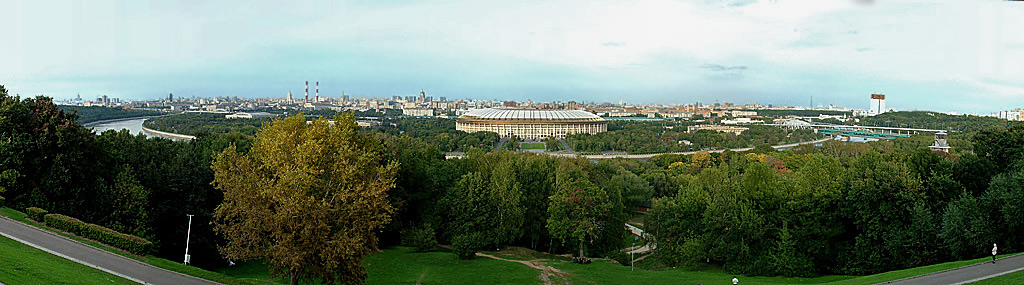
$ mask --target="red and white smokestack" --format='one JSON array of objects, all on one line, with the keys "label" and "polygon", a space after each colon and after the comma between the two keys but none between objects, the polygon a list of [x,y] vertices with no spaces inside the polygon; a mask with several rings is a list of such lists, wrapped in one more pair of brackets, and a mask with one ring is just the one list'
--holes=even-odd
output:
[{"label": "red and white smokestack", "polygon": [[305,101],[308,102],[308,81],[305,81]]},{"label": "red and white smokestack", "polygon": [[318,96],[319,92],[319,85],[317,81],[316,83],[315,98],[315,102],[319,102]]}]

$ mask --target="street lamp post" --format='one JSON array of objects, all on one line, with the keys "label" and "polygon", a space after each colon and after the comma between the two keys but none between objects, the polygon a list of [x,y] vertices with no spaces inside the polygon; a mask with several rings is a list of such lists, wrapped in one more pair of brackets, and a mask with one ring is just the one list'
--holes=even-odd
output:
[{"label": "street lamp post", "polygon": [[191,222],[193,215],[189,214],[186,215],[190,218],[189,219],[188,230],[187,231],[186,246],[184,262],[185,265],[188,265],[190,262],[190,255],[188,254],[190,237],[191,223]]}]

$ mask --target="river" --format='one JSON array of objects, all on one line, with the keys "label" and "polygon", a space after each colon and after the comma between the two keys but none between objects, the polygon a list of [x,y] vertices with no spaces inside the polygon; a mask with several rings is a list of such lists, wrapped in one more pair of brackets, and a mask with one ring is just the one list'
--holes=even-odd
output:
[{"label": "river", "polygon": [[131,118],[120,120],[104,121],[89,123],[85,124],[85,127],[93,129],[95,133],[99,134],[107,130],[112,130],[119,131],[123,129],[127,129],[134,135],[141,133],[148,137],[162,137],[174,140],[181,140],[176,138],[166,137],[148,133],[143,130],[143,122],[150,117],[144,117],[142,118]]}]

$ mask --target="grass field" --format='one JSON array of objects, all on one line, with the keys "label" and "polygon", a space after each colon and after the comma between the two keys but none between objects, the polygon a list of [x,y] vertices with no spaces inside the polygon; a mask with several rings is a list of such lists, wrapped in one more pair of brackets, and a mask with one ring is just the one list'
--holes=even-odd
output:
[{"label": "grass field", "polygon": [[11,284],[135,284],[130,281],[99,270],[82,265],[37,249],[5,237],[0,236],[0,283]]},{"label": "grass field", "polygon": [[544,143],[529,142],[525,142],[520,144],[520,148],[523,149],[546,149],[546,147]]}]

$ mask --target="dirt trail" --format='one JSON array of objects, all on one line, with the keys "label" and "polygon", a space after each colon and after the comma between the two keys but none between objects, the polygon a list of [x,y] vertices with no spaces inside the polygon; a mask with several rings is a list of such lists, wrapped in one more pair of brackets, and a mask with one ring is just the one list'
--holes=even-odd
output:
[{"label": "dirt trail", "polygon": [[538,277],[545,284],[555,284],[559,283],[564,284],[573,284],[568,278],[571,274],[565,272],[559,269],[540,263],[541,259],[528,261],[507,259],[491,255],[477,252],[476,255],[481,257],[485,257],[493,259],[523,264],[535,269],[542,271]]}]

